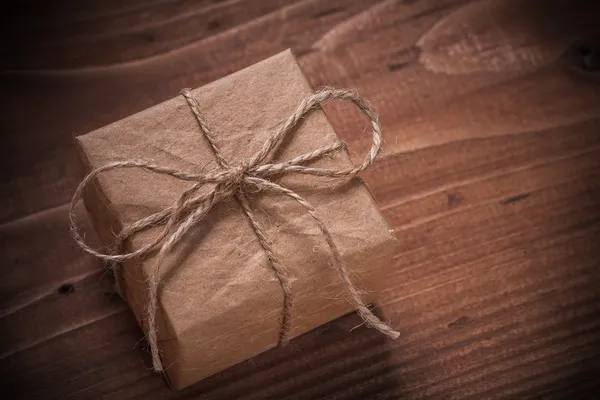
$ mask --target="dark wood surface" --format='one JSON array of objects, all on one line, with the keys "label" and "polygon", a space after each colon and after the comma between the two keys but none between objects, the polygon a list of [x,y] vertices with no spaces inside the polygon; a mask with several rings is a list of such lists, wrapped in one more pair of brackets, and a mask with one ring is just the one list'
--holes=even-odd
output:
[{"label": "dark wood surface", "polygon": [[[267,398],[314,399],[593,399],[600,390],[600,61],[598,42],[600,11],[596,1],[519,0],[383,0],[140,1],[64,2],[24,2],[2,16],[1,130],[0,245],[2,280],[0,284],[0,388],[3,398],[54,399],[262,399]],[[385,154],[365,176],[400,241],[395,266],[377,307],[403,334],[393,342],[366,328],[351,329],[361,321],[353,314],[302,336],[285,348],[275,349],[221,373],[179,393],[170,392],[147,366],[147,353],[132,313],[112,292],[101,264],[78,250],[67,235],[66,203],[82,173],[71,138],[176,95],[181,87],[199,86],[290,47],[314,86],[357,87],[378,109],[386,129]],[[325,109],[336,129],[356,152],[366,148],[369,139],[361,135],[365,124],[351,108],[340,106]]]}]

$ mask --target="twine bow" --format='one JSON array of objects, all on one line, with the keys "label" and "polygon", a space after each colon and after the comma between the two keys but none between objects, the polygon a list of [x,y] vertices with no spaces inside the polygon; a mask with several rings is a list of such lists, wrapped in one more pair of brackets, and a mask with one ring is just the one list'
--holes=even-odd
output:
[{"label": "twine bow", "polygon": [[[297,193],[269,179],[274,175],[289,173],[299,173],[320,176],[349,179],[368,168],[374,161],[381,148],[381,128],[378,116],[368,103],[354,91],[327,89],[316,92],[303,100],[281,128],[246,162],[233,166],[223,158],[212,133],[201,115],[199,104],[187,88],[180,93],[185,98],[216,158],[219,168],[202,174],[191,173],[159,165],[146,160],[130,160],[114,162],[95,169],[88,174],[79,185],[72,199],[69,212],[71,233],[78,245],[85,251],[105,261],[117,263],[147,255],[155,249],[159,249],[154,268],[149,277],[149,298],[147,308],[147,334],[155,371],[163,371],[158,345],[156,320],[158,288],[160,283],[159,272],[165,256],[173,249],[192,228],[198,224],[217,203],[233,198],[237,200],[257,237],[282,288],[284,300],[279,340],[279,344],[287,343],[291,325],[293,299],[292,286],[293,279],[288,269],[278,258],[256,218],[247,197],[251,189],[285,195],[297,201],[315,221],[331,251],[341,278],[356,310],[366,324],[395,339],[400,334],[375,316],[362,300],[359,292],[350,279],[347,268],[329,230],[312,205]],[[150,172],[169,176],[194,183],[190,188],[184,191],[175,204],[123,228],[117,237],[121,243],[134,234],[151,227],[165,226],[154,240],[135,251],[117,254],[103,254],[88,246],[83,239],[76,224],[74,209],[82,197],[85,189],[100,173],[120,168],[140,168]],[[321,104],[334,99],[353,102],[371,122],[373,143],[363,162],[348,169],[332,169],[309,167],[304,164],[336,152],[346,147],[344,142],[338,141],[287,161],[272,163],[267,162],[270,155],[305,116]],[[208,191],[206,184],[214,184]]]}]

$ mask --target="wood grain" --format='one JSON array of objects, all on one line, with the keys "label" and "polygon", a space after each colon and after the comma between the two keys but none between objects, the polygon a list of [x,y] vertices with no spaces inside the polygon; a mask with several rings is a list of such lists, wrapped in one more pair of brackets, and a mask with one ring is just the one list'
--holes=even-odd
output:
[{"label": "wood grain", "polygon": [[[1,33],[6,56],[0,61],[2,152],[0,199],[0,250],[4,280],[0,284],[0,389],[14,398],[132,399],[136,398],[289,399],[594,399],[600,391],[600,178],[600,67],[589,52],[600,53],[599,5],[583,0],[391,0],[375,1],[335,0],[116,1],[71,3],[64,0],[37,5],[27,1],[3,18]],[[291,46],[313,86],[356,87],[379,110],[385,129],[385,152],[379,163],[364,176],[400,241],[395,267],[377,307],[403,334],[395,343],[362,326],[347,332],[361,322],[352,314],[300,337],[285,348],[272,350],[176,394],[148,369],[148,356],[131,311],[111,293],[111,286],[100,263],[82,254],[68,238],[65,204],[82,173],[71,138],[177,95],[180,88],[202,85]],[[334,105],[325,109],[338,133],[359,153],[369,144],[362,133],[367,124],[349,107]]]}]

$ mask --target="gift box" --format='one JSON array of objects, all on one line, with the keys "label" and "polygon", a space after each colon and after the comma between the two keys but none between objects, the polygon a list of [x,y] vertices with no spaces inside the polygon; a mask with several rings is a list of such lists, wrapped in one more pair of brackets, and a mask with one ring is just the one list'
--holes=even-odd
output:
[{"label": "gift box", "polygon": [[[168,223],[166,216],[131,234],[131,224],[176,208],[186,190],[189,204],[175,229],[216,191],[220,197],[161,259],[157,270],[160,247],[122,262],[119,270],[124,294],[145,334],[154,335],[161,361],[172,387],[179,389],[282,343],[282,321],[288,316],[286,338],[293,338],[354,310],[353,296],[360,294],[365,303],[374,301],[389,270],[396,240],[364,183],[356,176],[346,179],[284,170],[268,174],[268,180],[296,194],[310,206],[318,221],[301,201],[265,185],[245,185],[242,198],[237,195],[234,174],[227,171],[226,165],[244,165],[291,118],[301,101],[314,93],[289,50],[245,69],[85,135],[76,137],[82,157],[90,171],[115,162],[146,162],[158,167],[156,171],[139,165],[110,169],[91,177],[83,198],[95,229],[104,247],[120,253],[136,251],[159,237]],[[306,113],[264,162],[284,162],[339,142],[323,111],[318,108]],[[312,168],[347,170],[353,166],[343,145],[336,148],[301,164]],[[361,292],[352,294],[338,267],[341,262],[347,270],[347,275]],[[223,164],[202,132],[202,122],[211,132]],[[289,304],[280,275],[273,264],[279,264],[288,278]],[[153,285],[157,286],[156,308],[150,316],[148,306]],[[213,181],[197,185],[192,177],[213,176]],[[180,172],[179,176],[160,172],[160,168]],[[246,199],[252,222],[240,199]],[[333,242],[329,244],[323,226]],[[195,196],[200,199],[195,203],[189,198]]]}]

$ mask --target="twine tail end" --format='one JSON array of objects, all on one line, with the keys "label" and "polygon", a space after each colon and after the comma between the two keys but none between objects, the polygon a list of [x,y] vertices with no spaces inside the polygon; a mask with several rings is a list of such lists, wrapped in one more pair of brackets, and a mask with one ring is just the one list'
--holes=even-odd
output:
[{"label": "twine tail end", "polygon": [[148,332],[148,342],[150,346],[151,353],[154,372],[159,373],[164,372],[164,368],[161,359],[160,355],[160,351],[158,345],[155,328],[151,328],[153,329]]},{"label": "twine tail end", "polygon": [[391,339],[396,340],[400,336],[400,332],[396,331],[392,331],[388,333],[388,335]]},{"label": "twine tail end", "polygon": [[154,354],[153,356],[153,368],[154,372],[159,373],[165,372],[164,371],[164,369],[160,360],[160,359],[158,360],[154,359]]}]

